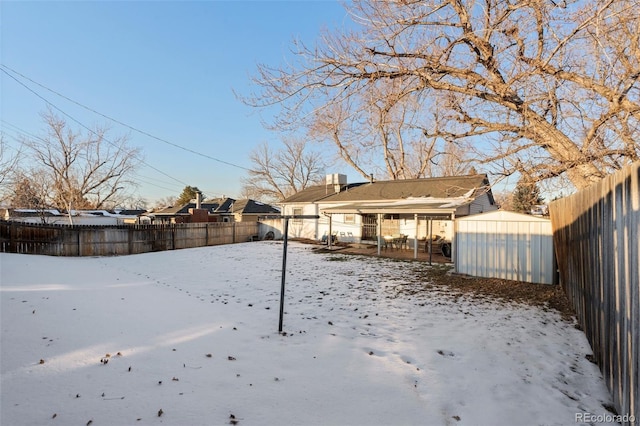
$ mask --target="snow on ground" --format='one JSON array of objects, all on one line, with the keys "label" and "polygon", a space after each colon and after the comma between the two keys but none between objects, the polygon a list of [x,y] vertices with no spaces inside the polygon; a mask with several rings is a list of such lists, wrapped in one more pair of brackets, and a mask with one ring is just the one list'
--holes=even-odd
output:
[{"label": "snow on ground", "polygon": [[284,335],[277,333],[283,246],[281,242],[260,242],[154,253],[123,257],[71,258],[0,254],[1,341],[0,424],[7,425],[330,425],[575,425],[577,413],[610,414],[603,408],[611,399],[598,369],[584,357],[592,352],[583,334],[554,312],[532,307],[449,297],[442,289],[430,288],[412,278],[427,264],[369,257],[313,253],[310,246],[290,242],[287,259]]}]

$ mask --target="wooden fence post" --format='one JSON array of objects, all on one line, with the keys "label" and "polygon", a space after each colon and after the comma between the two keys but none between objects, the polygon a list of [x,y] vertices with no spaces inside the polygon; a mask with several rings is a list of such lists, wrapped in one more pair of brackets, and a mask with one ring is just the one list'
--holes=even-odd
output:
[{"label": "wooden fence post", "polygon": [[9,222],[9,252],[12,253],[16,253],[15,232],[14,227],[17,226],[15,222]]}]

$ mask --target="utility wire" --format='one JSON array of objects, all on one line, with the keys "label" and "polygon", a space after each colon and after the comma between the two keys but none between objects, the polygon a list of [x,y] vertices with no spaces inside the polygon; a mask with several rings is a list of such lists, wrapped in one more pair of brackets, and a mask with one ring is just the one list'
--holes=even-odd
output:
[{"label": "utility wire", "polygon": [[165,186],[158,185],[157,183],[151,182],[148,180],[143,179],[143,178],[150,179],[152,178],[150,178],[136,174],[136,179],[140,181],[141,182],[154,186],[158,188],[174,192],[179,192],[179,190],[165,187]]},{"label": "utility wire", "polygon": [[[151,177],[141,175],[136,173],[135,176],[142,182],[154,186],[158,188],[163,189],[174,192],[178,192],[182,189],[170,188],[158,184],[157,182],[168,185],[173,184],[170,182],[160,181]],[[46,143],[46,141],[41,137],[27,131],[5,120],[0,118],[0,122],[18,134],[27,135],[32,138]],[[7,135],[22,145],[23,142],[13,135],[7,133]],[[17,152],[21,152],[20,150],[7,145],[8,147],[13,149]],[[148,180],[153,180],[156,182],[151,182]]]},{"label": "utility wire", "polygon": [[[2,71],[8,76],[14,80],[19,84],[36,96],[46,103],[46,104],[55,109],[94,135],[99,136],[96,132],[79,121],[61,109],[33,90],[28,86],[7,72],[3,69],[0,69]],[[186,186],[188,186],[188,184],[172,176],[149,164],[143,159],[139,156],[136,158],[143,164],[161,174],[173,180]],[[119,147],[108,139],[103,136],[103,140],[119,150]]]},{"label": "utility wire", "polygon": [[[237,168],[249,171],[250,169],[230,162],[219,159],[183,146],[169,141],[156,136],[120,121],[104,114],[76,101],[52,89],[37,82],[15,70],[5,65],[0,63],[0,66],[7,69],[23,78],[56,95],[85,109],[123,126],[129,129],[149,137],[156,140],[174,147],[211,160]],[[15,80],[18,81],[15,77],[11,76],[5,69],[1,69],[4,73],[10,76]]]},{"label": "utility wire", "polygon": [[[173,192],[178,192],[181,190],[178,188],[171,188],[158,184],[158,182],[168,185],[172,184],[171,182],[161,181],[148,176],[141,175],[137,173],[133,173],[137,180],[146,184],[162,189]],[[19,135],[26,135],[36,140],[46,143],[46,140],[41,137],[28,132],[13,124],[6,121],[7,120],[0,119],[0,121],[14,132]],[[5,134],[9,137],[21,144],[23,143],[15,135]],[[9,145],[6,146],[12,149],[19,153],[19,150]]]}]

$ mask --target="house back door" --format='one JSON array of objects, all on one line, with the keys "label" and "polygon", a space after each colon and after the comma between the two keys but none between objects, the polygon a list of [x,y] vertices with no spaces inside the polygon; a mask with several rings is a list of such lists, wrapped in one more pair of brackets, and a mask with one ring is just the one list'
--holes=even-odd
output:
[{"label": "house back door", "polygon": [[377,219],[376,215],[370,214],[363,214],[362,217],[362,240],[377,240]]}]

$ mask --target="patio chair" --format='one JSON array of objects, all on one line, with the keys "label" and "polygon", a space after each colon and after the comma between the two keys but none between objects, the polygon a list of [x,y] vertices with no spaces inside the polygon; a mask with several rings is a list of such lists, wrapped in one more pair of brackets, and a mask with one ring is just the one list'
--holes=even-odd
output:
[{"label": "patio chair", "polygon": [[[328,236],[326,232],[325,233],[322,237],[321,240],[323,244],[328,244]],[[337,236],[337,232],[334,232],[331,238],[331,240],[332,244],[336,243],[338,239]]]},{"label": "patio chair", "polygon": [[401,236],[397,241],[398,248],[402,249],[403,247],[408,249],[408,244],[407,240],[409,235],[401,234]]},{"label": "patio chair", "polygon": [[[451,243],[447,241],[444,237],[437,235],[439,236],[432,236],[431,243],[431,253],[436,254],[440,254],[446,257],[451,257]],[[429,252],[430,240],[426,239],[425,243],[425,247],[424,251],[427,253]]]}]

